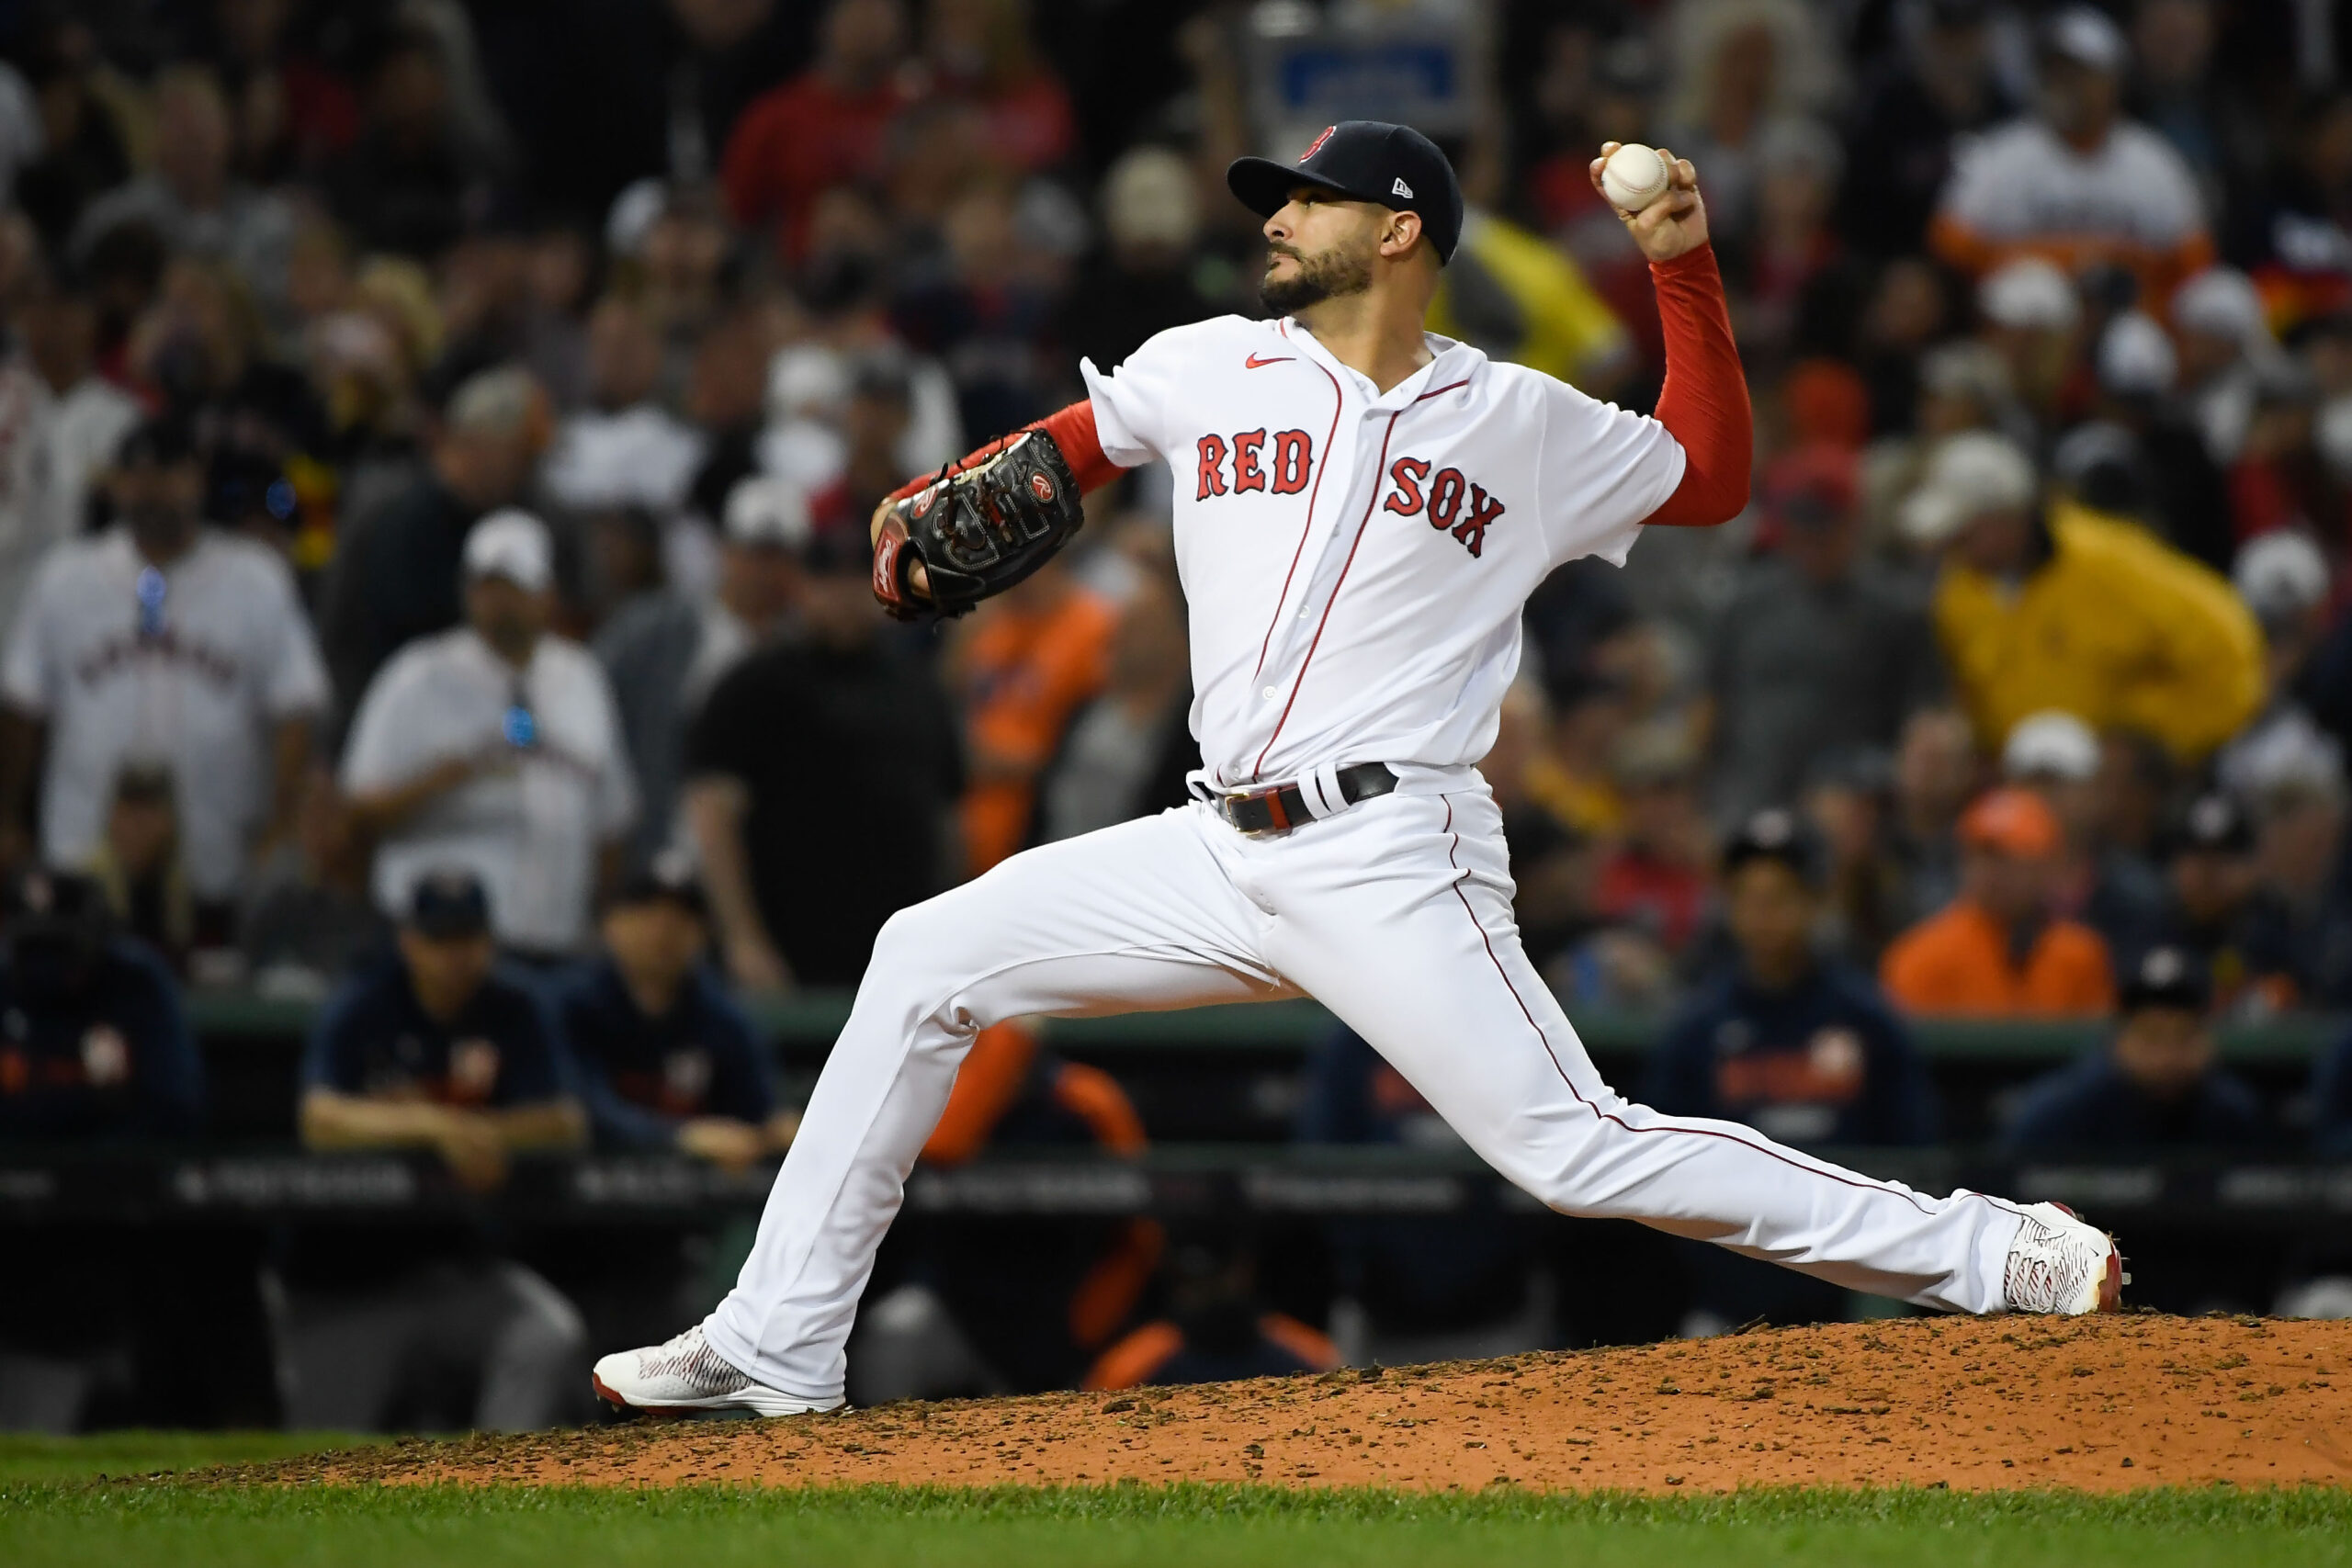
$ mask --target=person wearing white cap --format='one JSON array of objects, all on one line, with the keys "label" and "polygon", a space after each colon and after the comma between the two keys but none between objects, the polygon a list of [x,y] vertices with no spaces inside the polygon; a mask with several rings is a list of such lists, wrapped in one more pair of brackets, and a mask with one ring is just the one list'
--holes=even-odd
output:
[{"label": "person wearing white cap", "polygon": [[2021,718],[2053,706],[2078,715],[2096,729],[2135,728],[2158,737],[2182,761],[2199,761],[2253,716],[2262,697],[2261,633],[2228,582],[2138,527],[2041,494],[2033,464],[2014,442],[1986,431],[1951,436],[1934,455],[1922,485],[1904,504],[1901,522],[1915,545],[1944,557],[1932,606],[1938,635],[1961,700],[1987,750],[1999,744]]},{"label": "person wearing white cap", "polygon": [[2052,708],[2026,717],[2011,729],[2001,750],[2001,772],[2010,783],[2032,784],[2052,782],[2068,784],[2090,784],[2097,777],[2102,758],[2097,734],[2077,715]]},{"label": "person wearing white cap", "polygon": [[2259,536],[2240,549],[2232,567],[2233,582],[2274,643],[2297,635],[2315,636],[2325,627],[2332,586],[2327,558],[2310,536],[2299,532],[2280,530]]},{"label": "person wearing white cap", "polygon": [[2080,322],[2083,305],[2072,281],[2059,266],[2042,256],[2027,254],[2009,259],[1987,273],[1977,286],[1977,305],[1982,315],[1996,327],[2070,334]]},{"label": "person wearing white cap", "polygon": [[[2214,767],[2219,782],[2248,800],[2259,799],[2283,776],[2310,773],[2342,774],[2343,741],[2331,730],[2338,721],[2342,699],[2335,694],[2344,634],[2331,636],[2333,584],[2326,558],[2311,536],[2282,529],[2256,536],[2241,549],[2233,567],[2233,582],[2265,631],[2267,700],[2263,713],[2225,747]],[[2332,723],[2324,728],[2312,708],[2319,707]]]},{"label": "person wearing white cap", "polygon": [[2139,276],[2145,299],[2161,301],[2179,280],[2210,263],[2213,251],[2194,175],[2175,148],[2149,127],[2120,117],[2119,98],[2129,53],[2122,33],[2105,14],[2085,4],[2060,10],[2042,28],[2038,54],[2040,85],[2038,111],[1994,130],[1960,152],[1929,230],[1930,245],[1946,262],[1979,275],[2020,254],[2053,257],[2071,272],[2100,261],[2123,265]]},{"label": "person wearing white cap", "polygon": [[2170,338],[2154,320],[2137,310],[2120,312],[2109,320],[2100,336],[2095,358],[2096,374],[2102,391],[2120,397],[2160,397],[2173,391],[2178,371],[2177,355]]},{"label": "person wearing white cap", "polygon": [[2112,953],[2134,953],[2150,942],[2162,917],[2164,888],[2155,870],[2143,858],[2114,850],[2109,840],[2111,790],[2102,776],[2106,772],[2103,747],[2092,728],[2075,714],[2052,708],[2028,716],[2012,728],[2000,753],[2004,779],[2041,794],[2060,823],[2063,843],[2060,866],[2054,876],[2056,912],[2090,927],[2106,941]]},{"label": "person wearing white cap", "polygon": [[2178,353],[2179,384],[2210,457],[2224,467],[2236,461],[2255,413],[2259,367],[2278,355],[2278,346],[2270,333],[2262,301],[2250,277],[2233,267],[2215,266],[2199,273],[2182,285],[2171,300],[2170,314]]},{"label": "person wearing white cap", "polygon": [[492,929],[502,944],[520,955],[550,959],[577,953],[586,942],[594,895],[616,868],[620,843],[636,815],[637,798],[614,698],[602,669],[584,649],[547,630],[552,607],[553,548],[544,523],[511,507],[478,523],[463,548],[466,625],[408,645],[383,668],[359,705],[341,772],[356,826],[378,841],[373,886],[380,907],[395,915],[408,905],[415,881],[437,868],[460,867],[479,877],[489,894]]},{"label": "person wearing white cap", "polygon": [[1999,265],[1978,282],[1977,305],[1983,322],[1980,337],[2001,359],[2015,395],[2041,420],[2055,423],[2059,402],[2075,365],[2084,309],[2072,279],[2051,261],[2037,255],[2018,255]]},{"label": "person wearing white cap", "polygon": [[788,631],[798,585],[797,553],[811,536],[807,496],[791,479],[756,474],[737,482],[726,500],[717,590],[707,600],[673,591],[646,597],[623,608],[600,631],[591,646],[612,682],[643,807],[628,845],[631,864],[641,864],[680,839],[677,808],[687,729],[709,693],[746,655]]}]

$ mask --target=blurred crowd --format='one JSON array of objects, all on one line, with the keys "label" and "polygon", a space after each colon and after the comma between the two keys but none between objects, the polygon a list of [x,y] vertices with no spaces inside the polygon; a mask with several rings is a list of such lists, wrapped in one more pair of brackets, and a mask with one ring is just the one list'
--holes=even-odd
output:
[{"label": "blurred crowd", "polygon": [[[1277,0],[1192,6],[1077,0],[193,0],[19,5],[0,25],[0,852],[14,878],[0,1127],[23,1137],[113,1130],[184,1131],[201,1098],[176,999],[186,985],[328,1002],[305,1079],[303,1134],[319,1146],[427,1145],[487,1184],[511,1148],[670,1143],[740,1165],[789,1137],[729,996],[852,987],[887,916],[1018,851],[1184,801],[1190,679],[1164,471],[1140,470],[1092,501],[1081,539],[1021,587],[943,629],[892,626],[869,601],[865,518],[891,489],[1081,395],[1080,357],[1108,368],[1160,329],[1256,305],[1261,238],[1221,179],[1234,154],[1291,155],[1340,118],[1409,119],[1454,156],[1471,211],[1430,326],[1639,408],[1665,368],[1646,268],[1585,174],[1603,141],[1649,141],[1696,163],[1758,415],[1753,503],[1725,528],[1647,536],[1626,570],[1577,563],[1540,590],[1486,776],[1505,811],[1527,947],[1568,1007],[1675,1015],[1650,1090],[1664,1110],[1740,1116],[1796,1142],[1924,1142],[1937,1135],[1906,1015],[2121,1016],[2114,1045],[2018,1101],[2011,1135],[2040,1145],[2352,1138],[2352,1069],[2341,1053],[2290,1106],[2264,1105],[2215,1065],[2215,1023],[2352,1006],[2352,73],[2328,6],[2220,0]],[[1108,1346],[1163,1251],[1261,1360],[1328,1349],[1238,1310],[1233,1264],[1149,1230],[1095,1237],[1051,1289],[1095,1303],[1074,1338],[978,1358],[1064,1380]],[[1023,1121],[1117,1149],[1141,1138],[1118,1092],[1016,1033],[989,1042],[950,1157]],[[1411,1105],[1341,1038],[1317,1062],[1304,1137],[1397,1139]],[[537,1276],[443,1270],[439,1305],[531,1325],[518,1365],[577,1349]],[[322,1307],[287,1332],[323,1366],[358,1328]],[[1161,1334],[1117,1368],[1194,1355]]]}]

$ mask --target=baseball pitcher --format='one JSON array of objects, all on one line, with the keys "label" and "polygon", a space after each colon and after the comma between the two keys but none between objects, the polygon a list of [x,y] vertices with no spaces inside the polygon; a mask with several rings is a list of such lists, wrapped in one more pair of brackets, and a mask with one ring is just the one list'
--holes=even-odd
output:
[{"label": "baseball pitcher", "polygon": [[1081,525],[1080,495],[1148,461],[1170,465],[1202,760],[1190,806],[1029,851],[887,923],[733,1291],[707,1320],[663,1344],[599,1360],[595,1393],[624,1409],[794,1414],[838,1406],[854,1312],[910,1172],[978,1030],[1021,1014],[1087,1015],[1313,996],[1377,1048],[1487,1162],[1558,1213],[1633,1219],[1854,1288],[1948,1311],[2082,1313],[2115,1306],[2122,1279],[2112,1240],[2062,1210],[1962,1191],[1938,1199],[1786,1149],[1738,1123],[1664,1117],[1613,1092],[1520,947],[1501,818],[1477,770],[1520,658],[1522,602],[1554,569],[1587,555],[1622,564],[1645,526],[1719,525],[1747,502],[1751,416],[1693,167],[1671,158],[1665,191],[1623,219],[1652,265],[1668,365],[1655,417],[1638,416],[1423,330],[1424,313],[1462,228],[1462,195],[1442,152],[1408,127],[1357,120],[1325,130],[1294,164],[1244,157],[1227,175],[1234,196],[1266,220],[1265,321],[1227,316],[1160,333],[1111,373],[1082,362],[1088,398],[887,502],[875,518],[875,593],[897,615],[956,615],[1030,572]]}]

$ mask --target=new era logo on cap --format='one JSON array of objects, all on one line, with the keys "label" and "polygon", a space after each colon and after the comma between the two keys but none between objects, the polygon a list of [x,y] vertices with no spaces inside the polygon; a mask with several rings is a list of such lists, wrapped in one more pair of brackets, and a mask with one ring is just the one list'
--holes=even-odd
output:
[{"label": "new era logo on cap", "polygon": [[1401,176],[1395,179],[1391,188],[1392,194],[1408,199],[1414,198],[1414,192]]}]

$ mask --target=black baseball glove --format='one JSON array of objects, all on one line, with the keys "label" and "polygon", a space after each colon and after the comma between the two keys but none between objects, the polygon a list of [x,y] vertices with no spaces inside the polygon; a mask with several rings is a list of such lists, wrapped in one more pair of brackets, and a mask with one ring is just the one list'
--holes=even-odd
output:
[{"label": "black baseball glove", "polygon": [[[877,600],[896,619],[913,620],[931,615],[956,616],[1026,579],[1067,542],[1084,523],[1079,485],[1053,436],[1034,428],[1014,435],[991,456],[942,478],[891,508],[875,542],[873,589]],[[919,558],[925,569],[928,594],[920,597],[908,580],[910,567]]]}]

